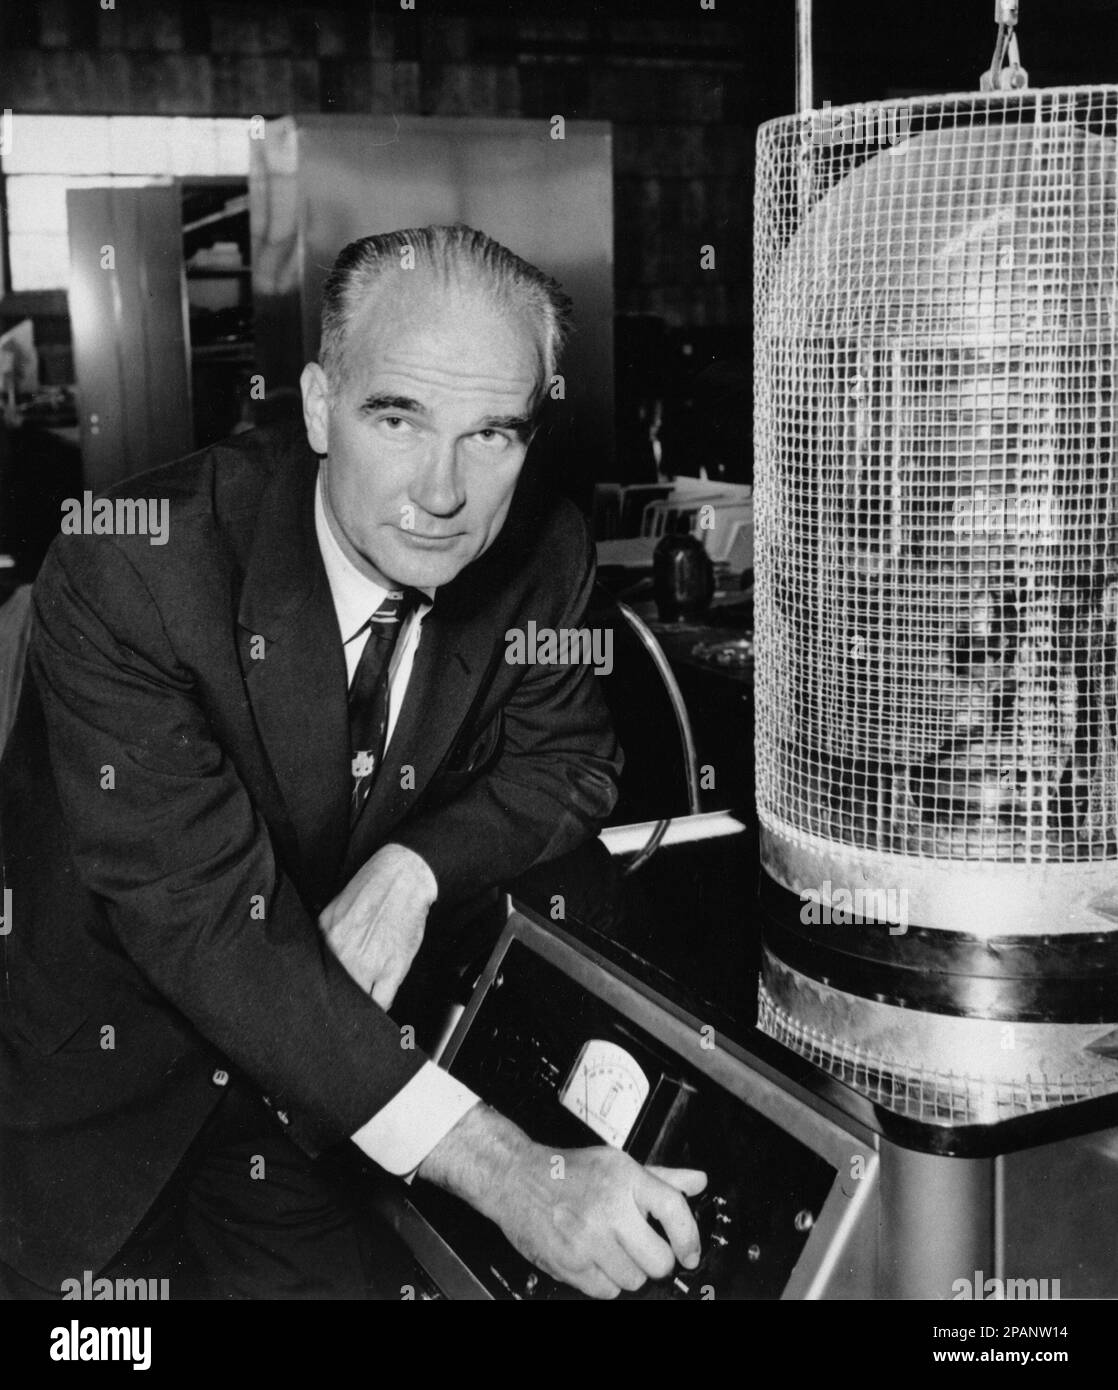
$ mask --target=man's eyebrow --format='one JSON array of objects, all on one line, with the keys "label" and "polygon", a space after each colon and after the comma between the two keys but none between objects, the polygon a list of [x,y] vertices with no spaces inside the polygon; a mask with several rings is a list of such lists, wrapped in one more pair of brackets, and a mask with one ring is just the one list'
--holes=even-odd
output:
[{"label": "man's eyebrow", "polygon": [[[382,410],[390,410],[404,413],[422,415],[427,414],[426,407],[414,398],[393,394],[375,393],[362,400],[360,410],[371,413]],[[525,415],[491,415],[483,418],[477,426],[477,430],[488,429],[505,430],[525,439],[532,433],[533,425],[532,417]]]},{"label": "man's eyebrow", "polygon": [[415,414],[425,414],[425,407],[415,399],[404,396],[389,394],[372,394],[362,402],[361,409],[365,411],[375,411],[385,409],[395,410]]},{"label": "man's eyebrow", "polygon": [[524,437],[532,431],[532,419],[527,416],[516,415],[514,416],[490,416],[485,418],[479,427],[481,429],[502,429]]}]

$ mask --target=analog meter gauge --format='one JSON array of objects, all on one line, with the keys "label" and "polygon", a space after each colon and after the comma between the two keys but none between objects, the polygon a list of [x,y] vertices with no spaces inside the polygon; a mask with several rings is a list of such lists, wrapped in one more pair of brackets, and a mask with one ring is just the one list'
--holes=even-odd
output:
[{"label": "analog meter gauge", "polygon": [[650,1090],[649,1080],[635,1059],[623,1048],[606,1040],[592,1039],[584,1044],[571,1072],[560,1093],[560,1103],[609,1144],[620,1149],[627,1140]]}]

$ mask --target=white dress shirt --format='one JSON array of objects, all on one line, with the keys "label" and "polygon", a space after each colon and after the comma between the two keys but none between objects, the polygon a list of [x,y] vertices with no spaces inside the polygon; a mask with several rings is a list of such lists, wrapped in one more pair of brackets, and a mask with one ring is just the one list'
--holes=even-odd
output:
[{"label": "white dress shirt", "polygon": [[[351,1137],[369,1157],[387,1171],[399,1175],[411,1174],[466,1112],[479,1102],[476,1095],[429,1061],[393,1098]],[[366,623],[389,591],[363,574],[344,553],[331,528],[322,497],[321,471],[315,496],[315,529],[337,617],[350,683],[369,635]],[[405,697],[421,635],[423,621],[432,604],[422,602],[406,620],[397,639],[389,667],[389,714],[386,739],[391,740]]]}]

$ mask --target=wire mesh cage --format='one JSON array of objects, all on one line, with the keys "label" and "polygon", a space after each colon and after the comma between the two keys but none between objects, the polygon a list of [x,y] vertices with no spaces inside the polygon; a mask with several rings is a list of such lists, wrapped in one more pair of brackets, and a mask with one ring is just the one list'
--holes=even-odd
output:
[{"label": "wire mesh cage", "polygon": [[995,866],[1004,922],[1019,930],[1085,930],[1100,924],[1088,906],[1113,889],[1118,848],[1118,480],[1114,452],[1118,277],[1118,87],[1100,87],[953,96],[832,109],[766,123],[758,135],[755,222],[756,735],[758,807],[776,877],[795,889],[837,873],[843,882],[907,884],[927,924],[970,929],[978,873]]}]

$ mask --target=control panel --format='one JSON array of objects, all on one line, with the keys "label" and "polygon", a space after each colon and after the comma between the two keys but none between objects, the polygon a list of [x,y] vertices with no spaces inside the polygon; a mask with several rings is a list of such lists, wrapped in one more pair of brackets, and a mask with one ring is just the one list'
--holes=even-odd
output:
[{"label": "control panel", "polygon": [[[577,977],[514,936],[507,944],[448,1051],[450,1071],[539,1142],[566,1149],[606,1143],[624,1150],[641,1162],[703,1169],[709,1177],[706,1191],[690,1201],[703,1241],[699,1268],[683,1270],[621,1298],[644,1300],[764,1299],[781,1297],[836,1179],[836,1168],[750,1105],[704,1068],[701,1045],[687,1057],[656,1032],[657,1009],[638,1019],[612,1002],[605,973],[595,989],[594,966]],[[496,1227],[445,1193],[417,1181],[407,1199],[445,1248],[491,1298],[569,1301],[583,1296],[533,1267],[506,1242]],[[438,1268],[427,1268],[438,1284]]]}]

